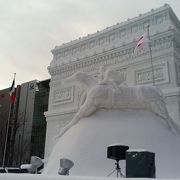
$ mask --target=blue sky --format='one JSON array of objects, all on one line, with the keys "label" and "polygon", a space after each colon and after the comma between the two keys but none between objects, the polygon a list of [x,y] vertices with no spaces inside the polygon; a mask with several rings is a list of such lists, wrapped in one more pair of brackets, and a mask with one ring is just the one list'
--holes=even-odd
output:
[{"label": "blue sky", "polygon": [[16,75],[16,84],[20,84],[34,79],[43,80],[51,77],[49,76],[47,69],[52,59],[51,50],[56,46],[61,44],[95,32],[104,29],[108,26],[111,26],[119,22],[125,21],[129,18],[132,18],[149,11],[153,8],[157,8],[167,3],[171,6],[178,18],[180,19],[180,0],[101,0],[0,0],[0,78],[0,89],[7,88],[11,86],[14,72]]}]

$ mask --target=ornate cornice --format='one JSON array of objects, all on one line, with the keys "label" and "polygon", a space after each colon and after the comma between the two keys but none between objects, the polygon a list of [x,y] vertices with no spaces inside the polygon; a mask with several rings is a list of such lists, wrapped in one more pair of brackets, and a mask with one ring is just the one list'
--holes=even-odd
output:
[{"label": "ornate cornice", "polygon": [[[77,39],[64,44],[60,46],[56,46],[52,51],[53,54],[59,53],[59,49],[61,49],[76,45],[77,44],[85,41],[95,37],[98,36],[102,35],[102,34],[111,32],[112,30],[119,29],[119,28],[126,29],[125,27],[128,26],[135,30],[136,29],[135,26],[137,22],[146,21],[146,17],[149,20],[151,20],[151,16],[153,16],[158,14],[165,15],[162,13],[167,13],[171,10],[172,11],[171,13],[175,16],[171,8],[168,4],[165,4],[165,5],[159,8],[155,9],[153,9],[149,12],[143,14],[139,14],[139,16],[128,20],[124,22],[118,23],[117,24],[102,30],[90,35],[89,34],[86,36],[82,38]],[[167,18],[166,16],[165,20]],[[159,18],[158,16],[157,18]],[[152,25],[154,25],[153,23]],[[167,17],[167,14],[166,15]]]},{"label": "ornate cornice", "polygon": [[150,30],[154,35],[160,28],[162,32],[163,31],[167,30],[168,28],[172,23],[170,22],[169,13],[171,10],[170,6],[166,5],[156,10],[151,10],[151,12],[145,13],[145,14],[122,23],[118,23],[118,24],[101,31],[99,31],[96,33],[79,39],[63,45],[55,47],[52,51],[54,58],[53,56],[53,61],[51,62],[51,66],[60,65],[62,65],[70,62],[71,61],[77,61],[78,59],[82,59],[86,57],[87,56],[91,56],[95,53],[99,54],[100,53],[104,50],[105,51],[110,50],[114,47],[118,47],[132,42],[134,38],[138,36],[143,33],[146,29],[147,22],[151,26]]},{"label": "ornate cornice", "polygon": [[179,32],[180,30],[180,21],[179,20],[171,8],[169,10],[169,15],[172,23]]},{"label": "ornate cornice", "polygon": [[[134,49],[135,45],[134,41],[130,43],[119,47],[115,47],[110,50],[102,52],[98,54],[95,54],[91,56],[80,59],[74,62],[70,62],[70,63],[59,66],[49,67],[48,69],[51,76],[60,75],[60,79],[71,75],[75,72],[79,70],[83,70],[87,72],[89,71],[90,72],[98,70],[99,66],[104,65],[104,66],[112,64],[116,64],[121,63],[125,61],[130,63],[134,63],[134,59],[135,60],[142,56],[146,56],[149,52],[146,48],[146,50],[141,50],[133,54]],[[152,45],[152,52],[155,53],[168,48],[173,47],[174,35],[174,31],[170,30],[162,33],[157,33],[157,34],[151,37]]]}]

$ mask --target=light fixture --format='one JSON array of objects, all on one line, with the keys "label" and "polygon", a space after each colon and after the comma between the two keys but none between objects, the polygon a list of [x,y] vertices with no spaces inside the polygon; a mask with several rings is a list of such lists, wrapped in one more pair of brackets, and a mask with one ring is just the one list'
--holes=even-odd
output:
[{"label": "light fixture", "polygon": [[26,168],[28,172],[28,173],[35,174],[37,174],[39,170],[41,170],[43,167],[44,163],[42,159],[36,156],[31,156],[31,159],[30,164],[22,164],[20,168],[25,170]]},{"label": "light fixture", "polygon": [[31,156],[31,161],[30,162],[32,165],[32,170],[33,168],[36,174],[38,173],[38,170],[42,169],[44,164],[43,160],[40,158],[36,156]]},{"label": "light fixture", "polygon": [[59,175],[69,175],[69,171],[74,165],[74,164],[71,160],[64,158],[62,159],[60,159],[60,168],[58,172]]}]

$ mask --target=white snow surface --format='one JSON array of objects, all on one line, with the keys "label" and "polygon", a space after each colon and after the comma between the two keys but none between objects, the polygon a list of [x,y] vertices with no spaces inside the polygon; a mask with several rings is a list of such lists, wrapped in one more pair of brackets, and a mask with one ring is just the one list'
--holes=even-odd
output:
[{"label": "white snow surface", "polygon": [[[106,177],[115,167],[115,161],[107,158],[107,146],[114,144],[128,145],[132,149],[144,149],[155,153],[156,165],[156,178],[180,178],[180,136],[173,134],[167,126],[164,120],[160,117],[151,112],[142,110],[134,110],[126,109],[124,110],[100,110],[91,116],[89,117],[83,118],[76,124],[69,129],[58,141],[53,150],[43,173],[45,175],[57,175],[61,158],[68,158],[74,162],[74,166],[70,171],[70,176],[87,176]],[[122,168],[123,173],[125,173],[125,161],[120,161],[120,165]]]},{"label": "white snow surface", "polygon": [[[40,175],[34,174],[36,175],[32,174],[0,174],[0,180],[117,180],[117,178],[113,178],[111,177],[112,178],[107,177],[109,178],[103,177],[93,177],[77,176],[66,176],[50,175]],[[147,178],[134,178],[131,180],[150,180]],[[162,180],[174,180],[172,179],[159,179]]]}]

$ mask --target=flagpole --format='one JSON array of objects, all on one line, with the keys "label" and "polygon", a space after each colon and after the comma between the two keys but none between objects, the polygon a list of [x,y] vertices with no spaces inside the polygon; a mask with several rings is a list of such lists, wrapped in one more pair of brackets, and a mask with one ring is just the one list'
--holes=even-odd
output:
[{"label": "flagpole", "polygon": [[149,42],[147,43],[149,43],[150,57],[151,64],[152,72],[152,81],[153,87],[155,85],[155,81],[154,70],[152,58],[152,52],[150,38],[149,27],[150,27],[148,23],[147,28],[147,33]]},{"label": "flagpole", "polygon": [[[10,101],[9,111],[8,115],[8,119],[6,129],[6,133],[5,142],[3,154],[3,161],[2,166],[4,169],[5,165],[6,154],[7,148],[7,143],[8,139],[9,127],[10,122],[11,110],[12,105]],[[15,78],[16,72],[15,74],[14,72],[14,80]]]},{"label": "flagpole", "polygon": [[4,148],[3,155],[3,160],[2,167],[5,167],[6,151],[7,147],[8,134],[9,128],[10,117],[11,111],[11,102],[9,108],[8,119],[6,129],[6,135]]}]

